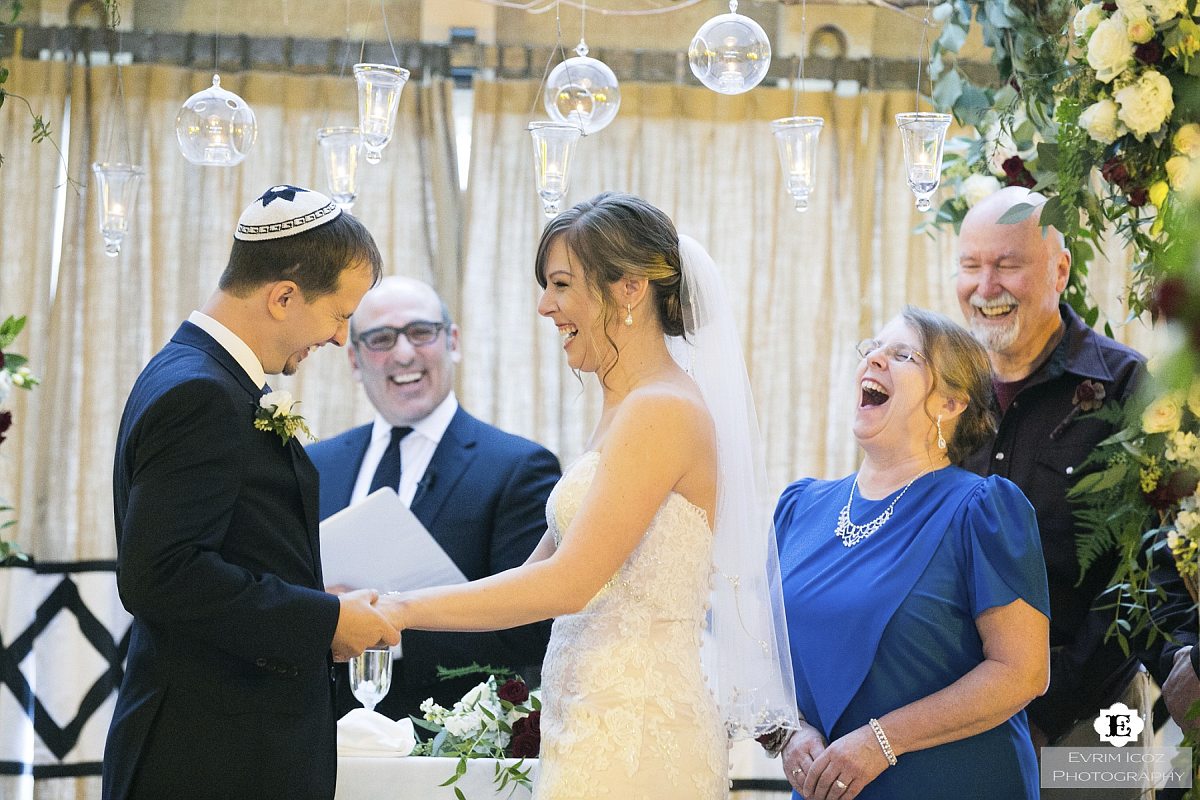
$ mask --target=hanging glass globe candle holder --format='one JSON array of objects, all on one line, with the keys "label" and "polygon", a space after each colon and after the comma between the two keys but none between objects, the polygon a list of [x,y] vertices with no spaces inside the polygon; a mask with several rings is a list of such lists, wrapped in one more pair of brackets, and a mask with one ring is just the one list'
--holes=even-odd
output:
[{"label": "hanging glass globe candle holder", "polygon": [[115,257],[119,254],[122,241],[129,228],[129,221],[134,207],[139,180],[145,171],[139,166],[114,162],[92,163],[97,185],[99,226],[105,242],[105,255]]},{"label": "hanging glass globe candle holder", "polygon": [[351,209],[357,197],[357,172],[360,155],[363,149],[363,142],[360,129],[356,127],[323,127],[318,130],[316,135],[321,149],[322,161],[325,167],[330,198],[342,209],[347,211]]},{"label": "hanging glass globe candle holder", "polygon": [[548,78],[544,96],[544,105],[551,119],[581,128],[584,136],[600,131],[612,122],[618,111],[621,99],[618,81],[612,70],[603,62],[587,56],[588,48],[582,40],[575,50],[577,56],[563,61],[552,70]]},{"label": "hanging glass globe candle holder", "polygon": [[738,0],[729,0],[730,13],[716,16],[704,23],[693,38],[688,53],[691,70],[704,85],[718,93],[732,95],[746,92],[758,85],[767,73],[771,58],[770,42],[764,30],[751,18],[736,13]]},{"label": "hanging glass globe candle holder", "polygon": [[567,123],[552,121],[534,121],[528,127],[532,137],[537,191],[542,200],[544,213],[548,219],[559,214],[562,199],[568,190],[570,163],[574,148],[581,135],[580,127]]},{"label": "hanging glass globe candle holder", "polygon": [[902,137],[908,184],[915,196],[917,209],[922,212],[930,211],[931,206],[930,200],[939,185],[945,135],[951,120],[951,115],[926,112],[910,112],[896,115],[896,121]]},{"label": "hanging glass globe candle holder", "polygon": [[377,165],[381,160],[382,150],[392,139],[401,92],[410,75],[409,71],[400,67],[382,64],[359,63],[353,67],[358,89],[359,124],[366,152],[366,162]]},{"label": "hanging glass globe candle holder", "polygon": [[787,189],[793,198],[798,212],[806,211],[809,206],[809,198],[814,186],[816,157],[818,140],[824,121],[822,117],[789,117],[772,121],[771,127],[776,139]]},{"label": "hanging glass globe candle holder", "polygon": [[220,75],[214,75],[212,86],[193,95],[186,101],[177,116],[175,125],[178,142],[184,157],[191,163],[203,166],[234,166],[242,161],[255,142],[257,133],[256,119],[252,110],[241,97],[220,87]]}]

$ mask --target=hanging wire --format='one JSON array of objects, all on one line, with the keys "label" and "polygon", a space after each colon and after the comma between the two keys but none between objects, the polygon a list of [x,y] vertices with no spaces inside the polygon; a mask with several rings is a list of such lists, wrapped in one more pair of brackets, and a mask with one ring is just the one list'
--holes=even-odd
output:
[{"label": "hanging wire", "polygon": [[[917,56],[917,78],[915,90],[915,111],[920,112],[920,88],[923,60],[930,56],[927,44],[927,40],[930,23],[930,17],[932,0],[927,0],[925,15],[922,24],[922,34],[920,47]],[[932,103],[932,96],[933,92],[932,83],[932,78],[930,75],[930,97]]]},{"label": "hanging wire", "polygon": [[800,43],[799,52],[799,62],[797,79],[793,94],[793,100],[792,117],[798,116],[798,104],[804,81],[804,68],[807,42],[806,21],[806,6],[807,0],[802,0],[801,7]]},{"label": "hanging wire", "polygon": [[534,94],[529,116],[534,116],[539,98],[545,90],[552,63],[557,52],[565,62],[567,58],[563,42],[560,10],[559,5],[562,0],[555,0],[555,19],[556,41],[547,60],[539,85],[539,89]]},{"label": "hanging wire", "polygon": [[388,35],[388,45],[391,49],[391,60],[396,62],[396,67],[400,66],[400,56],[396,55],[396,43],[391,41],[391,30],[388,25],[388,6],[384,5],[386,0],[379,0],[379,13],[383,13],[383,28],[384,34]]},{"label": "hanging wire", "polygon": [[112,0],[108,4],[110,29],[117,33],[117,45],[113,58],[115,66],[115,83],[114,94],[110,101],[110,123],[108,137],[104,156],[105,160],[112,160],[113,141],[118,123],[121,127],[124,156],[124,163],[133,164],[131,153],[126,116],[126,108],[122,67],[119,60],[123,42],[122,32],[118,27],[120,16],[117,0]]}]

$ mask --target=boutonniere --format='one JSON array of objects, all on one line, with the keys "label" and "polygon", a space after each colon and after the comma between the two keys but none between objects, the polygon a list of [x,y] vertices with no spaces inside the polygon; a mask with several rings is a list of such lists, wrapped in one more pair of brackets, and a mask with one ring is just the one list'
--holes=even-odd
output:
[{"label": "boutonniere", "polygon": [[1085,379],[1077,386],[1072,399],[1072,409],[1053,431],[1050,436],[1051,439],[1057,439],[1065,429],[1079,414],[1099,410],[1103,405],[1106,395],[1105,385],[1097,381]]},{"label": "boutonniere", "polygon": [[309,428],[303,416],[292,411],[301,403],[293,399],[291,393],[285,390],[267,392],[260,399],[253,424],[256,429],[276,433],[284,444],[301,432],[311,441],[316,441],[316,437]]}]

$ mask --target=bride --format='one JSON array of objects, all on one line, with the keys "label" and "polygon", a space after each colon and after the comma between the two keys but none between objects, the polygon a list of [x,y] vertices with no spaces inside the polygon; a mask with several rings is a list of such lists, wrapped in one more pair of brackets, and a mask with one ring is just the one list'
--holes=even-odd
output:
[{"label": "bride", "polygon": [[769,506],[758,492],[757,427],[736,329],[714,263],[696,242],[679,236],[665,213],[629,194],[605,193],[565,211],[548,225],[539,243],[535,275],[543,290],[537,310],[557,325],[568,364],[576,371],[596,374],[603,391],[602,415],[584,454],[566,471],[547,503],[548,532],[524,566],[466,584],[386,596],[379,601],[399,629],[483,631],[556,617],[543,669],[542,751],[534,798],[724,798],[728,792],[728,741],[795,726],[795,699],[781,610],[777,561],[770,530]]}]

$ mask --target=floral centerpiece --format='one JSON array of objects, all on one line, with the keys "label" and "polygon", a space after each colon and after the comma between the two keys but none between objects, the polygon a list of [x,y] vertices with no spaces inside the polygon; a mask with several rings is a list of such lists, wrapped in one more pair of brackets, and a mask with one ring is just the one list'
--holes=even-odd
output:
[{"label": "floral centerpiece", "polygon": [[[24,328],[27,318],[10,316],[0,324],[0,445],[4,442],[7,433],[13,422],[12,412],[5,407],[11,392],[15,389],[30,390],[39,384],[39,379],[34,375],[28,366],[26,357],[7,349]],[[0,538],[0,565],[14,561],[29,561],[28,556],[20,551],[15,545]],[[0,533],[14,525],[15,519],[0,521]],[[0,500],[0,514],[11,513],[14,509]]]},{"label": "floral centerpiece", "polygon": [[[458,758],[456,772],[442,786],[451,786],[467,772],[467,758],[497,758],[494,781],[498,791],[511,786],[531,787],[531,768],[524,760],[538,757],[540,747],[540,701],[520,677],[512,677],[500,683],[493,673],[487,678],[468,692],[448,710],[429,698],[421,704],[423,719],[413,718],[414,724],[433,734],[432,738],[417,745],[412,755]],[[456,797],[465,800],[463,793],[455,786]],[[505,765],[501,760],[516,758],[516,762]]]}]

